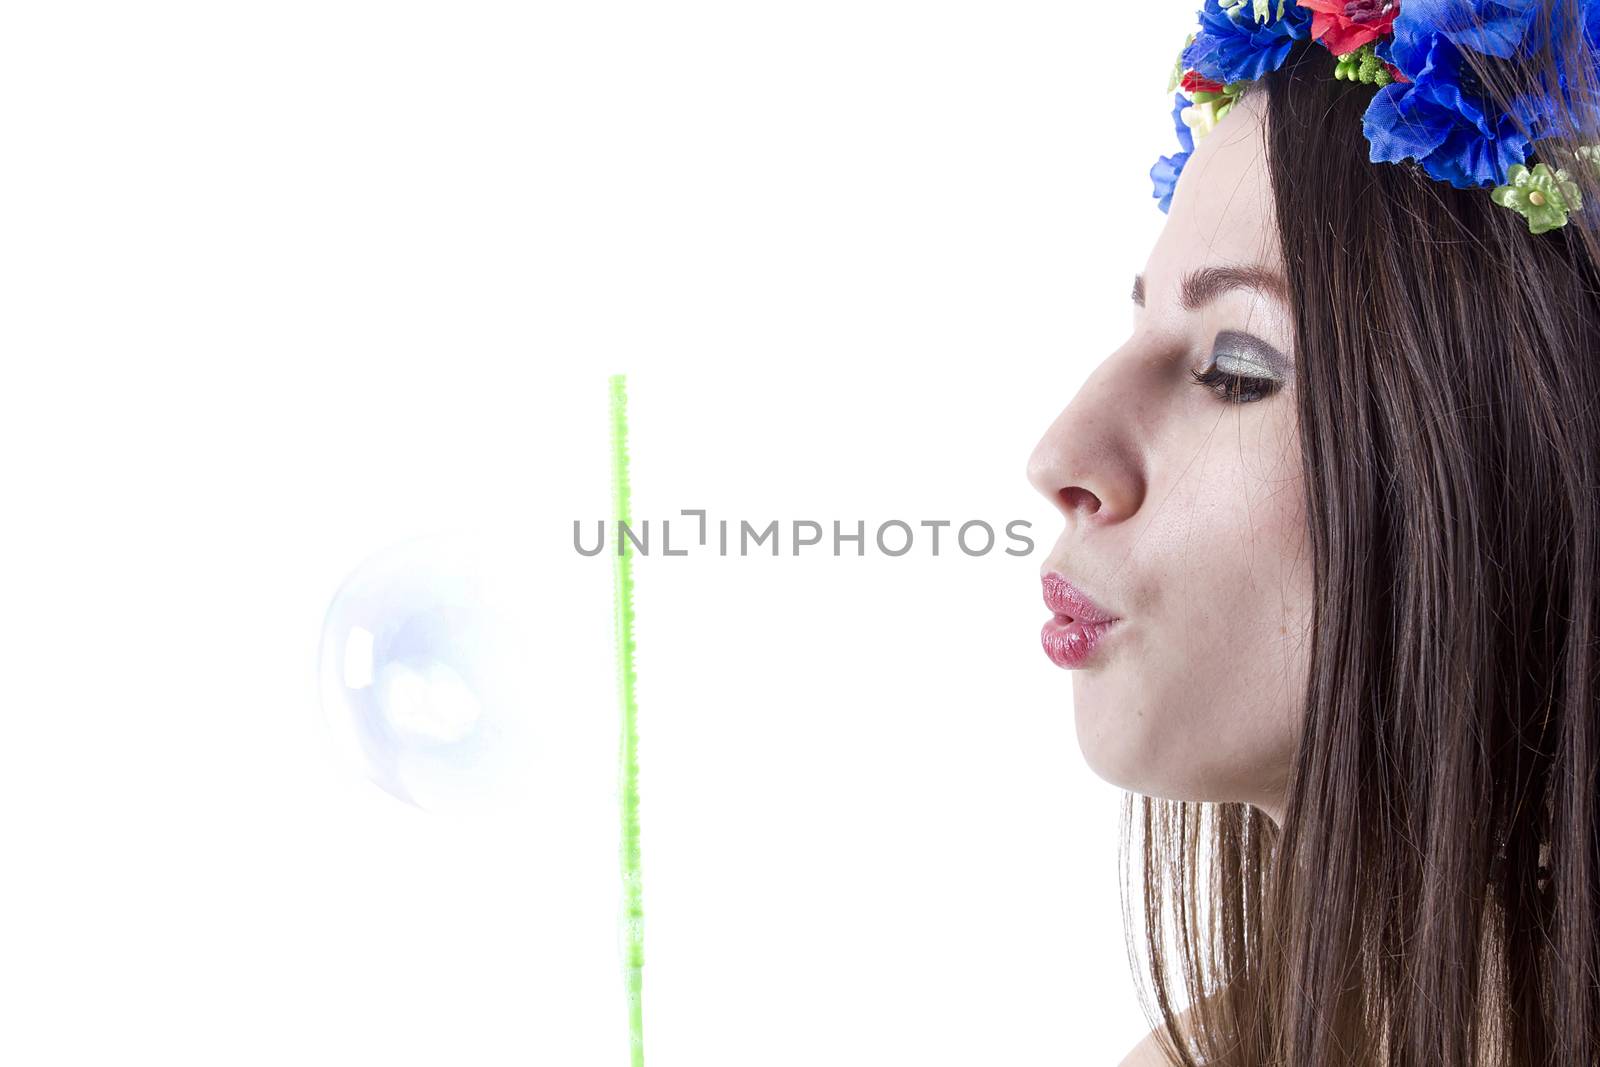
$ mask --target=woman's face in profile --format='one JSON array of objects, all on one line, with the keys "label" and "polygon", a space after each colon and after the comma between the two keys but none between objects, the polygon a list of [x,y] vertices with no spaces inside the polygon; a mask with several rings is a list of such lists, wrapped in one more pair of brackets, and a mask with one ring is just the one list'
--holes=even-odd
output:
[{"label": "woman's face in profile", "polygon": [[1264,94],[1246,96],[1196,145],[1177,186],[1166,224],[1134,286],[1134,327],[1127,341],[1102,361],[1040,439],[1029,460],[1029,479],[1063,513],[1064,526],[1041,571],[1062,575],[1116,619],[1083,657],[1082,629],[1066,623],[1059,598],[1051,597],[1043,641],[1052,659],[1071,669],[1077,738],[1094,772],[1122,788],[1171,799],[1249,802],[1281,819],[1285,781],[1298,733],[1309,656],[1312,574],[1304,517],[1295,400],[1293,332],[1264,154]]}]

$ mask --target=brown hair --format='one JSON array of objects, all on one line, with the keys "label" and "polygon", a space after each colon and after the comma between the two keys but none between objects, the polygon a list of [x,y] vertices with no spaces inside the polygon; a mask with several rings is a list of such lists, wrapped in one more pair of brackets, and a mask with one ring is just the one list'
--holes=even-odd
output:
[{"label": "brown hair", "polygon": [[[1282,827],[1248,804],[1168,801],[1130,795],[1124,821],[1125,920],[1144,1007],[1174,1062],[1235,1067],[1600,1064],[1600,504],[1600,188],[1566,152],[1600,139],[1600,115],[1566,102],[1567,136],[1538,142],[1538,159],[1571,168],[1588,204],[1563,229],[1532,235],[1522,215],[1492,202],[1487,189],[1456,189],[1407,164],[1370,163],[1361,118],[1375,88],[1337,79],[1324,47],[1300,41],[1286,64],[1250,87],[1266,94],[1266,143],[1278,228],[1295,306],[1297,405],[1315,596],[1310,672]],[[1595,86],[1574,3],[1542,4],[1554,45],[1538,56],[1496,63],[1466,56],[1489,96],[1502,102],[1533,83],[1554,86],[1559,54],[1575,99]]]}]

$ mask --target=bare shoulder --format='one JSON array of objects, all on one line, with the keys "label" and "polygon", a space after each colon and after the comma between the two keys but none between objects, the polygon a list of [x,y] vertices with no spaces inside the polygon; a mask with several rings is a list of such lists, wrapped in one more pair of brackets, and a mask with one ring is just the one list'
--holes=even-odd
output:
[{"label": "bare shoulder", "polygon": [[1166,1055],[1158,1041],[1157,1031],[1152,1030],[1121,1060],[1117,1067],[1171,1067],[1172,1062]]},{"label": "bare shoulder", "polygon": [[[1168,1055],[1160,1040],[1160,1036],[1165,1033],[1165,1027],[1157,1027],[1148,1032],[1129,1052],[1117,1067],[1172,1067],[1179,1062]],[[1205,995],[1200,1004],[1185,1008],[1178,1012],[1174,1020],[1180,1033],[1190,1035],[1195,1022],[1194,1013],[1196,1008],[1215,1003],[1216,994]]]}]

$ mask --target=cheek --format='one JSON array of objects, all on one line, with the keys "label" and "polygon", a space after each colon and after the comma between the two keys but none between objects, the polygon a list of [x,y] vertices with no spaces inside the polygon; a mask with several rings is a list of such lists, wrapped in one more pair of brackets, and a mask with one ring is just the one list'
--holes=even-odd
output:
[{"label": "cheek", "polygon": [[1073,689],[1077,736],[1087,761],[1099,775],[1126,789],[1172,799],[1271,802],[1286,773],[1296,744],[1309,659],[1312,567],[1307,547],[1298,471],[1285,461],[1271,477],[1246,478],[1220,470],[1186,494],[1179,490],[1139,535],[1129,566],[1145,595],[1142,610],[1111,657],[1092,670],[1075,672]]}]

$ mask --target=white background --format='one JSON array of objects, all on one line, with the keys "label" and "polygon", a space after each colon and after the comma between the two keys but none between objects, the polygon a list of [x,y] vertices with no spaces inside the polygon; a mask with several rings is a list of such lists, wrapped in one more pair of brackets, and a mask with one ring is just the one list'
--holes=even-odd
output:
[{"label": "white background", "polygon": [[[571,521],[607,513],[606,374],[629,374],[636,519],[706,507],[714,519],[1032,521],[1033,556],[651,557],[637,561],[647,1053],[651,1065],[1114,1064],[1144,1032],[1121,939],[1114,858],[1118,791],[1092,776],[1075,746],[1069,677],[1041,654],[1038,573],[1058,518],[1024,480],[1037,436],[1129,327],[1128,290],[1164,220],[1150,195],[1149,164],[1176,148],[1164,85],[1196,4],[946,3],[218,3],[11,5],[0,33],[0,319],[3,390],[5,743],[0,746],[0,1060],[17,1064],[626,1064],[617,918],[616,729],[609,562],[572,551]],[[513,539],[537,577],[538,640],[517,666],[539,696],[530,710],[545,738],[526,806],[464,821],[409,806],[377,788],[329,742],[316,687],[320,627],[339,584],[373,554],[408,538],[484,530]]]}]

